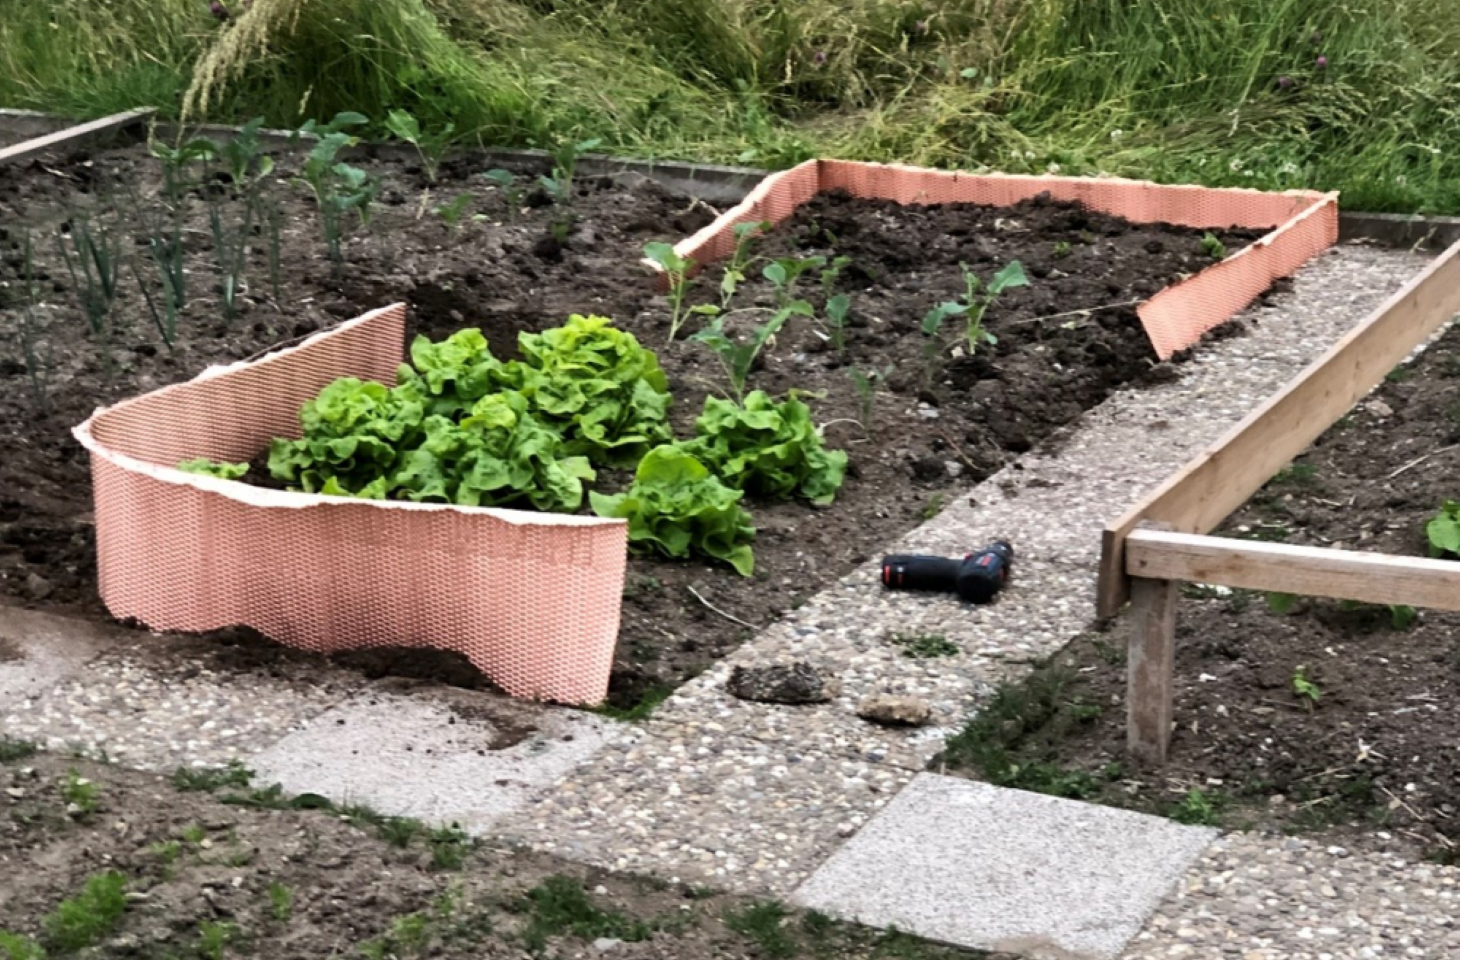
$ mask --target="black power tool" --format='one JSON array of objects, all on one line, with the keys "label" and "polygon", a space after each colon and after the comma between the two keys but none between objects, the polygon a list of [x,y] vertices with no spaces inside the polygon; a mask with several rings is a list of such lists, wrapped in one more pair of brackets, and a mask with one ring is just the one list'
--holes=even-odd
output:
[{"label": "black power tool", "polygon": [[925,555],[893,555],[884,557],[882,564],[882,583],[889,589],[925,590],[957,593],[961,599],[977,604],[990,603],[1007,581],[1013,561],[1013,548],[1007,541],[995,541],[984,549],[968,555],[961,560]]}]

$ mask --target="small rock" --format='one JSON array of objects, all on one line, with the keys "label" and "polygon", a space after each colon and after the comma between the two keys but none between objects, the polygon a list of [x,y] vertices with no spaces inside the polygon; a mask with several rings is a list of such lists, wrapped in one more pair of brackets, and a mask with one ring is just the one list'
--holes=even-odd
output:
[{"label": "small rock", "polygon": [[725,688],[736,698],[751,701],[795,705],[827,702],[839,694],[841,686],[837,679],[804,661],[798,661],[789,665],[735,666]]},{"label": "small rock", "polygon": [[883,694],[866,697],[857,707],[857,715],[864,720],[888,726],[922,726],[930,721],[932,712],[930,704],[921,698],[909,696]]},{"label": "small rock", "polygon": [[595,949],[601,952],[606,952],[612,950],[621,945],[622,941],[618,939],[610,938],[599,938],[594,940],[593,945]]},{"label": "small rock", "polygon": [[1365,404],[1365,407],[1376,416],[1380,418],[1386,418],[1393,415],[1394,411],[1392,407],[1383,401],[1378,399],[1374,399]]},{"label": "small rock", "polygon": [[37,601],[43,600],[53,593],[54,588],[50,581],[33,572],[26,577],[24,584],[25,592],[29,599]]},{"label": "small rock", "polygon": [[957,478],[961,476],[964,471],[964,467],[962,463],[955,461],[944,461],[944,467],[948,475],[953,478]]}]

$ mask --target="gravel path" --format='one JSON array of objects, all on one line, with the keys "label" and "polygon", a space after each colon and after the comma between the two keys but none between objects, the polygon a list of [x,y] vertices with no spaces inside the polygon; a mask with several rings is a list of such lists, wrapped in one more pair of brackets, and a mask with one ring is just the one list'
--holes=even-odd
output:
[{"label": "gravel path", "polygon": [[1233,957],[1243,960],[1375,960],[1394,957],[1449,958],[1460,956],[1460,926],[1455,918],[1460,901],[1460,871],[1450,867],[1410,863],[1389,855],[1352,853],[1340,847],[1325,847],[1298,839],[1235,834],[1218,839],[1122,955],[1123,960],[1164,960],[1184,957],[1199,960]]}]

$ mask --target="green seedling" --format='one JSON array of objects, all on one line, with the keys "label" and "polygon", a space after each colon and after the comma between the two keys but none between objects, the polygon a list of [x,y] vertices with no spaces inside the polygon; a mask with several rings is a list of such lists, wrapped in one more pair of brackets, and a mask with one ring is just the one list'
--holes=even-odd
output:
[{"label": "green seedling", "polygon": [[38,746],[33,742],[4,735],[0,735],[0,764],[10,764],[34,756],[39,750]]},{"label": "green seedling", "polygon": [[452,825],[435,829],[430,832],[428,839],[430,845],[432,866],[440,870],[460,870],[474,846],[473,840],[454,822]]},{"label": "green seedling", "polygon": [[725,926],[755,943],[761,955],[776,960],[787,960],[796,956],[800,946],[791,934],[788,925],[793,913],[778,901],[763,901],[751,905],[742,910],[727,914],[724,919]]},{"label": "green seedling", "polygon": [[844,293],[834,295],[827,299],[825,309],[828,324],[831,330],[830,338],[833,347],[839,351],[844,351],[846,346],[846,334],[850,304],[850,296]]},{"label": "green seedling", "polygon": [[1426,525],[1425,530],[1429,545],[1429,552],[1432,557],[1460,557],[1460,501],[1446,500],[1439,511]]},{"label": "green seedling", "polygon": [[863,370],[852,368],[848,370],[848,375],[853,382],[857,395],[859,414],[859,420],[864,436],[870,437],[875,403],[877,394],[894,371],[894,366],[890,364],[881,370],[874,368]]},{"label": "green seedling", "polygon": [[117,871],[107,871],[90,876],[78,894],[61,902],[54,911],[42,919],[43,939],[45,946],[60,953],[74,953],[99,942],[120,924],[126,909],[126,877]]},{"label": "green seedling", "polygon": [[1067,258],[1072,251],[1071,244],[1066,241],[1059,241],[1054,244],[1052,251],[1052,258],[1057,260]]},{"label": "green seedling", "polygon": [[674,693],[675,688],[669,684],[654,684],[645,689],[630,707],[617,707],[606,703],[594,709],[600,715],[624,722],[634,722],[646,720],[653,714],[654,710]]},{"label": "green seedling", "polygon": [[575,142],[565,141],[561,143],[552,151],[553,165],[551,176],[539,176],[539,184],[556,205],[570,205],[573,198],[573,188],[577,165],[582,155],[596,149],[601,143],[601,139],[593,138]]},{"label": "green seedling", "polygon": [[548,938],[569,935],[584,939],[606,938],[628,942],[647,940],[653,931],[649,924],[595,905],[579,881],[564,876],[552,876],[528,892],[520,908],[529,918],[522,935],[527,950],[538,956],[546,949]]},{"label": "green seedling", "polygon": [[485,172],[482,176],[500,191],[509,210],[509,222],[515,220],[524,203],[524,192],[515,175],[506,169],[497,168]]},{"label": "green seedling", "polygon": [[1418,612],[1414,607],[1406,605],[1388,605],[1391,627],[1394,631],[1404,631],[1414,624],[1418,618]]},{"label": "green seedling", "polygon": [[100,793],[100,787],[92,781],[81,777],[73,768],[68,773],[60,788],[62,799],[66,802],[68,815],[83,821],[88,819],[96,810]]},{"label": "green seedling", "polygon": [[362,114],[351,111],[338,112],[326,125],[310,118],[296,131],[291,136],[291,142],[296,142],[303,137],[313,136],[321,139],[369,123],[369,118]]},{"label": "green seedling", "polygon": [[0,960],[45,960],[45,952],[41,945],[31,938],[5,930],[0,930]]},{"label": "green seedling", "polygon": [[69,234],[64,231],[57,236],[58,245],[74,286],[78,292],[93,336],[104,341],[109,333],[108,319],[118,294],[121,262],[119,241],[102,221],[93,221],[88,215],[77,213],[72,219]]},{"label": "green seedling", "polygon": [[199,185],[200,181],[189,177],[189,170],[195,164],[200,164],[216,158],[220,151],[219,144],[211,138],[197,137],[183,142],[176,147],[154,142],[151,146],[151,153],[160,161],[163,171],[164,190],[175,207],[180,205],[187,191]]},{"label": "green seedling", "polygon": [[281,923],[289,921],[293,915],[294,895],[291,889],[286,885],[278,881],[272,881],[267,890],[267,894],[269,901],[269,914],[272,919]]},{"label": "green seedling", "polygon": [[924,522],[931,520],[939,514],[945,505],[947,500],[946,494],[939,492],[932,495],[924,506],[920,512],[920,519]]},{"label": "green seedling", "polygon": [[171,783],[175,789],[185,792],[212,792],[223,787],[248,788],[254,775],[251,770],[235,760],[222,767],[198,768],[197,769],[177,768],[171,776]]},{"label": "green seedling", "polygon": [[819,256],[804,258],[779,258],[766,265],[762,272],[763,277],[773,284],[776,306],[783,309],[792,304],[798,279],[805,273],[825,266],[826,258]]},{"label": "green seedling", "polygon": [[736,224],[732,229],[735,239],[735,244],[731,256],[727,262],[720,286],[721,300],[721,309],[727,309],[739,286],[745,279],[751,260],[751,248],[760,234],[770,229],[771,225],[768,221],[754,221]]},{"label": "green seedling", "polygon": [[1220,826],[1220,798],[1195,787],[1189,789],[1180,802],[1175,805],[1170,814],[1171,818],[1183,824],[1202,826]]},{"label": "green seedling", "polygon": [[1298,598],[1295,594],[1276,592],[1268,592],[1265,596],[1269,611],[1278,615],[1286,615],[1295,607]]},{"label": "green seedling", "polygon": [[430,133],[424,132],[416,118],[405,110],[389,110],[385,122],[386,129],[394,136],[412,145],[419,155],[426,178],[432,184],[436,184],[441,162],[451,145],[456,124],[448,122],[442,129]]},{"label": "green seedling", "polygon": [[48,350],[47,358],[42,359],[38,343],[43,329],[35,311],[38,298],[34,276],[34,262],[31,235],[27,229],[23,234],[23,276],[22,280],[24,300],[20,310],[20,337],[27,378],[34,406],[42,414],[49,412],[49,387],[52,351]]},{"label": "green seedling", "polygon": [[1292,688],[1295,695],[1301,698],[1306,698],[1310,710],[1320,700],[1322,693],[1319,687],[1306,677],[1306,666],[1299,665],[1295,670],[1292,680]]},{"label": "green seedling", "polygon": [[1208,231],[1199,242],[1199,246],[1201,253],[1217,261],[1224,260],[1227,255],[1227,249],[1220,239]]},{"label": "green seedling", "polygon": [[458,228],[473,198],[470,193],[462,193],[449,203],[440,205],[433,208],[433,212],[440,217],[449,228]]},{"label": "green seedling", "polygon": [[[264,153],[261,137],[263,118],[257,117],[245,124],[229,141],[218,148],[215,155],[221,159],[233,185],[246,193],[256,193],[258,185],[274,171],[274,160]],[[208,156],[203,158],[205,162],[215,157]]]},{"label": "green seedling", "polygon": [[658,266],[664,273],[668,289],[667,293],[671,306],[671,320],[668,340],[672,344],[689,313],[685,308],[685,302],[690,285],[689,274],[694,265],[693,259],[680,256],[671,244],[663,242],[649,242],[643,248],[644,256]]},{"label": "green seedling", "polygon": [[931,659],[952,656],[960,652],[960,648],[942,635],[922,634],[917,635],[905,634],[892,634],[889,641],[902,649],[904,656],[913,659]]},{"label": "green seedling", "polygon": [[223,960],[226,946],[237,938],[238,927],[231,923],[211,921],[202,921],[199,926],[199,935],[197,947],[197,953],[202,960]]},{"label": "green seedling", "polygon": [[998,342],[997,337],[985,328],[983,322],[988,309],[1006,289],[1028,285],[1028,280],[1021,263],[1015,260],[1004,266],[986,284],[964,264],[959,264],[966,289],[961,300],[946,301],[931,310],[924,318],[922,324],[923,333],[936,341],[943,323],[951,317],[960,316],[965,317],[965,337],[969,353],[974,354],[981,343],[992,345]]},{"label": "green seedling", "polygon": [[805,300],[794,301],[777,311],[766,323],[755,326],[744,343],[727,334],[724,327],[725,316],[714,316],[707,326],[690,338],[709,347],[715,354],[725,372],[735,399],[739,402],[743,401],[746,382],[755,360],[769,341],[793,315],[813,316],[812,308]]},{"label": "green seedling", "polygon": [[255,207],[254,203],[245,203],[241,225],[235,230],[228,227],[221,199],[211,199],[207,202],[209,223],[220,280],[220,296],[225,318],[230,320],[236,315],[238,300],[243,288],[245,271],[248,261],[248,245],[254,223]]},{"label": "green seedling", "polygon": [[820,276],[824,297],[829,300],[835,293],[836,282],[844,268],[852,262],[851,258],[847,256],[836,256],[820,271]]},{"label": "green seedling", "polygon": [[206,831],[199,825],[195,824],[191,824],[184,827],[180,832],[180,836],[183,842],[195,846],[201,844],[206,837]]},{"label": "green seedling", "polygon": [[[378,190],[378,182],[360,169],[337,160],[340,151],[359,142],[356,138],[337,129],[327,129],[309,152],[304,162],[299,180],[309,187],[318,208],[330,258],[337,273],[343,266],[342,241],[342,218],[353,210],[363,225],[369,221],[369,207]],[[310,121],[299,133],[312,132]],[[341,122],[338,115],[331,127]]]}]

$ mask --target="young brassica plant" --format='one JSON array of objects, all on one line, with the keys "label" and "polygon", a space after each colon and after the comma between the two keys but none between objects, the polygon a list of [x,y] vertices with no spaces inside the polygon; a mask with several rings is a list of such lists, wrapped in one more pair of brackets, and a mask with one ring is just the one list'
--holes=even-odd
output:
[{"label": "young brassica plant", "polygon": [[1003,291],[1015,287],[1028,286],[1028,280],[1021,263],[1015,259],[1006,265],[986,284],[964,264],[960,264],[965,287],[963,299],[943,302],[931,310],[923,319],[922,328],[924,334],[936,339],[942,324],[951,317],[960,316],[965,318],[965,336],[968,350],[971,356],[981,343],[996,344],[998,339],[984,327],[983,322],[986,312]]},{"label": "young brassica plant", "polygon": [[[335,127],[352,125],[358,114],[342,114],[332,121],[309,152],[303,164],[301,180],[310,188],[318,208],[330,258],[337,272],[344,266],[341,242],[343,216],[354,210],[364,225],[369,219],[369,207],[378,189],[378,182],[362,170],[337,160],[339,151],[358,142],[356,138]],[[311,133],[321,129],[311,120],[299,133]]]},{"label": "young brassica plant", "polygon": [[649,242],[643,248],[644,256],[658,266],[664,273],[668,287],[667,293],[672,309],[671,321],[668,342],[673,343],[689,312],[685,308],[685,302],[690,285],[689,274],[694,265],[693,259],[680,256],[671,244],[663,242]]},{"label": "young brassica plant", "polygon": [[441,130],[430,132],[423,131],[417,119],[405,110],[389,110],[385,122],[386,129],[396,138],[412,145],[421,159],[422,167],[428,181],[433,184],[437,182],[441,162],[451,145],[456,124],[448,122]]},{"label": "young brassica plant", "polygon": [[793,302],[797,280],[806,272],[823,267],[826,263],[825,257],[813,256],[806,258],[779,258],[766,265],[762,272],[763,276],[773,284],[777,307],[784,308]]},{"label": "young brassica plant", "polygon": [[793,315],[812,317],[814,313],[809,303],[803,300],[796,300],[776,311],[765,323],[753,327],[748,338],[742,342],[726,332],[724,322],[728,314],[714,316],[705,328],[693,335],[690,339],[705,345],[714,352],[726,375],[736,401],[743,400],[747,379],[756,359],[767,343]]},{"label": "young brassica plant", "polygon": [[524,190],[518,183],[516,176],[509,171],[501,168],[497,168],[485,172],[482,176],[500,191],[507,206],[509,222],[515,222],[517,216],[523,205],[524,199]]},{"label": "young brassica plant", "polygon": [[732,229],[735,239],[734,248],[725,268],[720,287],[721,297],[721,309],[727,309],[739,286],[746,278],[746,272],[751,262],[751,252],[753,244],[759,234],[769,229],[771,225],[768,221],[754,221],[736,224]]},{"label": "young brassica plant", "polygon": [[870,368],[865,371],[855,368],[848,369],[848,375],[852,381],[857,392],[859,412],[859,422],[865,436],[870,437],[876,395],[894,370],[894,365],[890,364],[882,369]]}]

